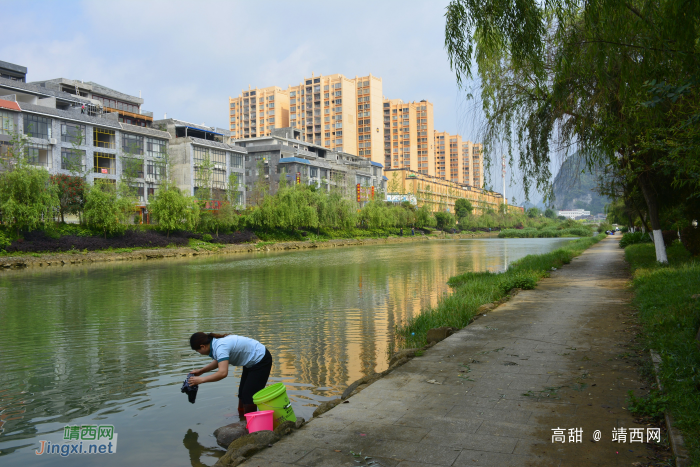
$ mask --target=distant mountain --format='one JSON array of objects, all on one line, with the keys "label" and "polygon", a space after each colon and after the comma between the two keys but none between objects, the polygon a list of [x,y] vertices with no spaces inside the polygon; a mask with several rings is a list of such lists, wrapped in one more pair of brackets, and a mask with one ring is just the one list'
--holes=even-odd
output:
[{"label": "distant mountain", "polygon": [[609,198],[599,195],[595,190],[597,186],[598,178],[602,171],[601,167],[594,167],[591,171],[586,168],[584,162],[577,152],[567,158],[555,178],[553,184],[554,198],[554,206],[556,210],[584,209],[590,211],[592,215],[604,213],[604,207],[611,202]]},{"label": "distant mountain", "polygon": [[539,199],[539,200],[533,203],[533,202],[528,201],[524,201],[521,205],[525,210],[527,210],[533,207],[535,207],[543,211],[547,208],[546,207],[544,203],[542,198]]}]

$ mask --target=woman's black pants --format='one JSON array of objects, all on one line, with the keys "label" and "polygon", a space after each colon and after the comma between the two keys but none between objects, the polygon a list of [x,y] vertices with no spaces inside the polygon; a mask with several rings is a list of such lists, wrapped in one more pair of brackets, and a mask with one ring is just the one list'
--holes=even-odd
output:
[{"label": "woman's black pants", "polygon": [[253,399],[253,395],[259,391],[265,388],[271,371],[272,363],[272,358],[270,352],[266,349],[265,354],[261,361],[249,368],[243,367],[239,388],[239,392],[238,396],[241,404],[254,404]]}]

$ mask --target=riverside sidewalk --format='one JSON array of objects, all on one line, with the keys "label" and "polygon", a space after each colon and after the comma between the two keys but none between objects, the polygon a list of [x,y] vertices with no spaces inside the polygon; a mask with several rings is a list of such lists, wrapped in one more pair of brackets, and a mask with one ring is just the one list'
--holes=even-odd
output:
[{"label": "riverside sidewalk", "polygon": [[[635,424],[632,416],[625,409],[627,391],[640,388],[635,368],[626,361],[626,347],[632,337],[624,323],[629,315],[626,266],[616,238],[607,238],[537,285],[537,289],[523,292],[374,384],[242,464],[249,467],[381,465],[387,467],[471,466],[550,466],[629,465],[646,461],[647,449],[644,443],[631,443],[630,428],[649,428]],[[627,428],[626,443],[612,442],[614,428]],[[582,428],[581,442],[569,441],[569,428]],[[551,441],[556,428],[564,429],[565,443]],[[593,441],[594,430],[602,431],[601,441]]]}]

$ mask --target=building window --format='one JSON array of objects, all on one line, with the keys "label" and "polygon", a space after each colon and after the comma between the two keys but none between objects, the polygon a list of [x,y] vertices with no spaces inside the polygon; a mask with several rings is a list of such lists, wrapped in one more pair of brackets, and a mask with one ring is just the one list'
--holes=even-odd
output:
[{"label": "building window", "polygon": [[201,165],[207,161],[211,162],[211,157],[210,157],[208,148],[201,147],[197,146],[193,146],[193,157],[194,165]]},{"label": "building window", "polygon": [[167,145],[166,147],[167,141],[153,138],[146,138],[146,148],[147,156],[158,158],[162,158],[166,155]]},{"label": "building window", "polygon": [[145,202],[144,191],[144,183],[142,182],[137,182],[129,185],[132,189],[132,193],[137,194],[138,197],[141,202]]},{"label": "building window", "polygon": [[80,125],[65,123],[61,123],[61,141],[69,143],[76,145],[84,145],[86,142],[86,128],[84,125]]},{"label": "building window", "polygon": [[51,138],[51,119],[39,116],[28,114],[24,114],[24,134],[36,138],[47,139]]},{"label": "building window", "polygon": [[10,153],[11,143],[7,141],[0,141],[0,159],[2,160],[6,160],[10,157]]},{"label": "building window", "polygon": [[241,169],[244,167],[243,164],[243,157],[242,155],[233,153],[232,155],[231,153],[230,163],[230,167],[233,168]]},{"label": "building window", "polygon": [[93,94],[92,98],[97,100],[102,103],[103,107],[108,108],[124,111],[136,114],[140,114],[139,105],[117,100]]},{"label": "building window", "polygon": [[94,173],[109,174],[116,175],[116,162],[115,155],[107,153],[95,152],[93,157]]},{"label": "building window", "polygon": [[14,117],[13,113],[0,110],[0,134],[9,135],[14,132]]},{"label": "building window", "polygon": [[122,173],[125,174],[129,178],[144,178],[144,161],[141,159],[129,157],[122,157]]},{"label": "building window", "polygon": [[33,144],[33,145],[27,147],[26,149],[27,159],[28,163],[33,165],[40,166],[48,168],[52,168],[51,151],[49,146],[45,145],[37,145]]},{"label": "building window", "polygon": [[146,168],[146,178],[156,180],[161,180],[165,178],[166,168],[164,164],[152,161],[147,161]]},{"label": "building window", "polygon": [[115,132],[114,130],[102,129],[103,128],[94,127],[93,132],[93,144],[95,147],[106,148],[114,149],[116,145]]},{"label": "building window", "polygon": [[143,155],[143,146],[144,138],[141,136],[126,133],[122,133],[122,152],[131,154],[136,155]]},{"label": "building window", "polygon": [[214,168],[212,175],[212,188],[223,190],[226,189],[226,170],[222,169]]},{"label": "building window", "polygon": [[226,163],[226,152],[220,150],[210,149],[211,159],[214,164],[219,165],[225,167]]},{"label": "building window", "polygon": [[85,155],[85,151],[78,150],[70,148],[61,148],[61,169],[76,172],[84,170],[85,164],[84,159]]}]

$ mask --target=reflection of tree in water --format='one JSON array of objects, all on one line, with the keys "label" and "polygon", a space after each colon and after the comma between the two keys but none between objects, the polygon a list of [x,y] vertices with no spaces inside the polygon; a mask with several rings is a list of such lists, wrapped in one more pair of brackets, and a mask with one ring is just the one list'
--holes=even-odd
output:
[{"label": "reflection of tree in water", "polygon": [[189,452],[192,467],[207,467],[207,465],[201,462],[200,458],[203,454],[207,454],[217,459],[221,457],[225,454],[225,451],[219,449],[203,447],[198,441],[199,434],[189,429],[188,430],[183,439],[183,444]]},{"label": "reflection of tree in water", "polygon": [[[449,276],[466,268],[486,269],[486,246],[458,251],[438,242],[423,245],[360,248],[346,251],[324,251],[265,256],[224,263],[214,258],[196,261],[100,266],[59,271],[31,272],[0,277],[0,301],[6,306],[0,319],[0,338],[6,347],[20,351],[0,353],[5,388],[15,395],[30,393],[25,402],[0,395],[0,409],[7,408],[0,424],[17,439],[29,437],[37,432],[34,420],[44,418],[62,424],[112,407],[100,417],[125,409],[116,402],[144,394],[155,377],[190,368],[189,333],[200,330],[237,333],[254,337],[270,347],[274,359],[273,376],[289,377],[293,382],[340,389],[363,375],[386,367],[385,348],[392,339],[394,326],[435,303]],[[501,266],[500,255],[492,259]]]}]

